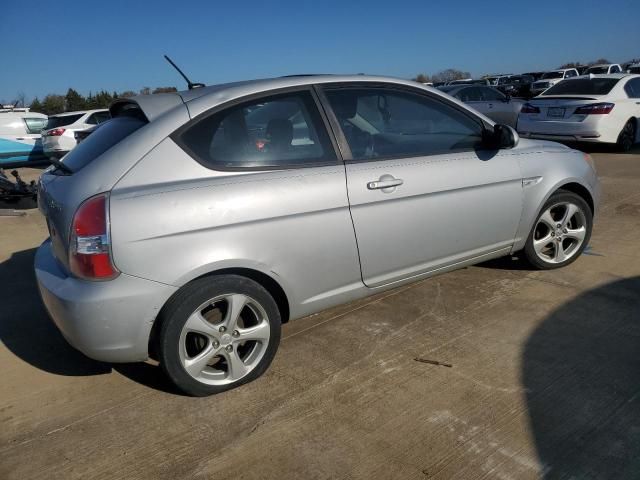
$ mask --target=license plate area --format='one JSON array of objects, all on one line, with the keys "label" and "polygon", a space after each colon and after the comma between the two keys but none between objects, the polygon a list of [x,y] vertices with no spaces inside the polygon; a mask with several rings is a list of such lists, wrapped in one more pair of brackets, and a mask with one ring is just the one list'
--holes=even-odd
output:
[{"label": "license plate area", "polygon": [[547,111],[547,117],[550,118],[564,118],[565,112],[566,109],[561,107],[549,107]]}]

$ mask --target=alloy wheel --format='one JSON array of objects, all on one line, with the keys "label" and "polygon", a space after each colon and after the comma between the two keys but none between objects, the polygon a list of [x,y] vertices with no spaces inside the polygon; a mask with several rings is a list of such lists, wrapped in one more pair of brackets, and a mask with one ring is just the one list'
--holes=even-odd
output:
[{"label": "alloy wheel", "polygon": [[547,263],[557,264],[565,262],[574,256],[580,249],[587,233],[587,224],[584,212],[576,205],[570,202],[561,202],[553,205],[545,210],[539,219],[535,227],[533,239],[533,248],[538,258]]},{"label": "alloy wheel", "polygon": [[264,308],[254,299],[247,295],[236,293],[230,293],[213,298],[202,304],[189,316],[182,329],[179,339],[179,357],[183,368],[191,377],[200,382],[211,385],[225,385],[236,382],[250,373],[260,362],[267,350],[270,336],[270,328],[269,319]]}]

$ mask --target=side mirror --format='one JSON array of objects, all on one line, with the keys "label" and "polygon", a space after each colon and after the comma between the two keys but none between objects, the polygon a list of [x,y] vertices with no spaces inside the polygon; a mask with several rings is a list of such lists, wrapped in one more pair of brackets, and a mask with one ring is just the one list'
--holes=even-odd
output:
[{"label": "side mirror", "polygon": [[519,141],[519,136],[515,129],[507,125],[500,124],[496,124],[493,129],[493,131],[490,130],[486,131],[484,141],[487,148],[494,149],[510,149],[516,147]]}]

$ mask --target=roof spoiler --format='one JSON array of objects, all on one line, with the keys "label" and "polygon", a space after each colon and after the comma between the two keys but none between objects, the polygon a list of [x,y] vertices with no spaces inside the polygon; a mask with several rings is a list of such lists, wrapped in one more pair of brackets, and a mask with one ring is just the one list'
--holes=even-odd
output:
[{"label": "roof spoiler", "polygon": [[132,116],[145,121],[151,122],[165,113],[183,104],[182,97],[176,93],[163,93],[165,94],[142,95],[134,97],[115,100],[110,106],[109,110],[112,117]]}]

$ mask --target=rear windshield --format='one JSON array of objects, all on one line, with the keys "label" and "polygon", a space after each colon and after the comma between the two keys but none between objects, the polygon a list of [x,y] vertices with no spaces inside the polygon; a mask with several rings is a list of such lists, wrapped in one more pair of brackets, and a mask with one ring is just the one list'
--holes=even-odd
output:
[{"label": "rear windshield", "polygon": [[39,134],[43,128],[47,125],[47,118],[33,118],[25,117],[23,119],[25,123],[27,130],[30,134]]},{"label": "rear windshield", "polygon": [[591,67],[585,71],[588,74],[607,74],[608,72],[608,67],[604,66],[602,67]]},{"label": "rear windshield", "polygon": [[555,72],[547,72],[543,74],[541,78],[544,79],[548,79],[563,78],[563,72],[559,72],[553,71]]},{"label": "rear windshield", "polygon": [[542,94],[543,96],[554,95],[603,95],[608,94],[619,80],[618,79],[604,78],[595,78],[593,79],[584,78],[580,79],[565,80],[551,87]]},{"label": "rear windshield", "polygon": [[85,114],[75,114],[73,115],[55,116],[49,117],[46,127],[46,129],[51,129],[66,126],[71,124],[75,122]]},{"label": "rear windshield", "polygon": [[69,153],[63,159],[63,163],[73,171],[78,171],[119,142],[147,123],[139,118],[129,116],[117,117],[101,124]]}]

